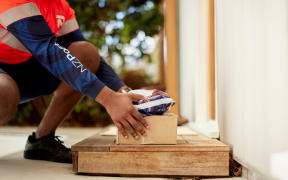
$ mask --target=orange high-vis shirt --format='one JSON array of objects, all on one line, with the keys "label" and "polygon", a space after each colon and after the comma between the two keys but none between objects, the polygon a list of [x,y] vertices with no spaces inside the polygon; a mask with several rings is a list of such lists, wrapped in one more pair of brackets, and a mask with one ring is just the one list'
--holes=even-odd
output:
[{"label": "orange high-vis shirt", "polygon": [[60,37],[73,31],[80,28],[79,27],[76,20],[74,11],[65,0],[0,0],[0,62],[10,64],[16,64],[27,61],[32,55],[28,48],[23,45],[12,33],[7,30],[7,26],[22,19],[34,16],[43,16],[45,20],[49,26],[50,30],[54,33],[56,37]]}]

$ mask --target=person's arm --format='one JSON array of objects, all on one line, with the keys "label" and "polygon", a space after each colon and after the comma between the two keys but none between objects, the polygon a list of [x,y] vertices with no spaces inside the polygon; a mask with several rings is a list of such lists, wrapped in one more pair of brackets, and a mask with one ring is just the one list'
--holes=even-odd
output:
[{"label": "person's arm", "polygon": [[[100,58],[100,62],[99,67],[96,73],[96,76],[107,86],[112,90],[120,92],[121,90],[122,89],[127,87],[125,84],[119,77],[115,72],[110,65],[109,66],[101,56]],[[84,37],[79,29],[76,30],[59,37],[57,37],[57,42],[61,45],[67,48],[74,42],[81,41],[86,41]]]},{"label": "person's arm", "polygon": [[[68,50],[57,43],[55,35],[50,29],[44,18],[41,14],[36,4],[32,2],[28,3],[25,1],[19,1],[16,6],[3,12],[1,8],[3,7],[0,0],[0,24],[6,28],[11,33],[23,44],[40,63],[55,76],[83,94],[88,96],[94,99],[100,103],[105,107],[115,124],[125,137],[127,131],[137,139],[137,132],[145,136],[145,132],[140,123],[147,127],[147,123],[138,111],[133,106],[131,102],[134,100],[141,99],[142,97],[130,94],[123,94],[115,92],[106,86],[98,79],[96,75],[92,73],[72,54]],[[13,3],[15,2],[5,1],[5,3]],[[33,74],[33,69],[30,70]]]},{"label": "person's arm", "polygon": [[[70,7],[68,3],[63,1],[64,5],[64,10],[66,17],[67,20],[63,23],[61,28],[57,33],[57,41],[60,45],[65,47],[65,48],[69,49],[69,46],[74,42],[81,41],[85,41],[85,39],[82,33],[79,28],[79,27],[74,10]],[[114,71],[100,56],[100,62],[99,67],[96,73],[96,76],[108,87],[116,92],[121,92],[121,89],[127,87]],[[97,51],[96,47],[94,51]],[[94,57],[97,58],[99,57]]]},{"label": "person's arm", "polygon": [[[58,37],[57,38],[57,43],[58,43],[62,46],[68,49],[68,48],[73,42],[82,41],[86,41],[86,40],[83,35],[79,28],[77,28],[77,29],[73,31],[66,34],[62,35]],[[65,26],[65,22],[64,25],[62,26]]]},{"label": "person's arm", "polygon": [[111,89],[115,91],[118,91],[128,86],[125,85],[125,84],[119,77],[112,68],[112,67],[108,65],[102,57],[100,59],[100,63],[98,71],[97,70],[96,74],[102,82],[104,82],[106,86],[107,86]]},{"label": "person's arm", "polygon": [[43,17],[44,16],[38,15],[36,16],[28,17],[17,21],[12,23],[7,26],[8,31],[12,33],[15,37],[23,43],[23,44],[40,63],[46,68],[55,76],[69,85],[83,94],[95,99],[98,94],[102,89],[105,85],[92,73],[74,56],[65,48],[61,46],[56,42],[56,38]]}]

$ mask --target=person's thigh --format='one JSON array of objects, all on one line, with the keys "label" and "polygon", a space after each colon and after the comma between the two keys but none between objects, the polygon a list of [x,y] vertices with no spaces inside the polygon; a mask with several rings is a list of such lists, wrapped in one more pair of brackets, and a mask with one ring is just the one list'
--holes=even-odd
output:
[{"label": "person's thigh", "polygon": [[58,79],[54,76],[46,69],[34,58],[33,57],[27,61],[23,63],[17,64],[8,64],[0,63],[0,68],[4,70],[8,74],[12,77],[18,86],[20,93],[20,103],[23,103],[31,100],[37,97],[50,94],[54,92],[60,84],[60,80]]},{"label": "person's thigh", "polygon": [[16,83],[11,76],[8,75],[4,70],[0,69],[0,124],[3,124],[9,120],[12,115],[16,110],[20,99],[20,94],[19,89]]}]

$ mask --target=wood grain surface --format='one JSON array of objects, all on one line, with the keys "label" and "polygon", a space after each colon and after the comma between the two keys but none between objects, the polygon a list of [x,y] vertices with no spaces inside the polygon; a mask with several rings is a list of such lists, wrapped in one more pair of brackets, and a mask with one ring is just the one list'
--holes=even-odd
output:
[{"label": "wood grain surface", "polygon": [[151,152],[156,151],[160,152],[164,152],[191,151],[195,152],[196,150],[201,152],[206,151],[208,152],[213,151],[228,151],[231,149],[227,145],[217,140],[208,138],[204,136],[200,135],[188,136],[177,136],[177,145],[117,145],[115,142],[116,136],[103,136],[95,135],[80,142],[72,146],[72,151],[93,152],[109,152],[107,151],[116,152],[142,151]]},{"label": "wood grain surface", "polygon": [[98,152],[96,151],[102,152],[109,151],[111,145],[115,144],[116,136],[101,136],[97,134],[97,135],[92,136],[83,140],[76,144],[71,147],[71,150],[74,151],[89,151],[94,152],[92,151]]},{"label": "wood grain surface", "polygon": [[131,176],[214,176],[229,176],[229,155],[230,147],[217,140],[208,138],[202,135],[184,136],[177,136],[177,145],[117,145],[115,142],[116,136],[106,136],[94,135],[72,146],[73,156],[73,168],[76,173],[86,173],[104,175]]},{"label": "wood grain surface", "polygon": [[78,172],[85,173],[116,174],[139,175],[179,175],[216,176],[225,176],[229,175],[229,154],[225,152],[108,152],[78,152]]}]

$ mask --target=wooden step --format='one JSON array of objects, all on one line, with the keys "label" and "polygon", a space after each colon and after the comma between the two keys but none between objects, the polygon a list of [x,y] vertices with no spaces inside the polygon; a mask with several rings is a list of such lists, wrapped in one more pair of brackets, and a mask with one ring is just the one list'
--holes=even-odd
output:
[{"label": "wooden step", "polygon": [[177,136],[177,145],[117,145],[115,142],[116,136],[106,136],[94,135],[72,146],[73,156],[73,168],[75,172],[82,173],[114,175],[145,176],[229,176],[229,155],[230,147],[217,140],[208,138],[202,135],[184,136]]}]

